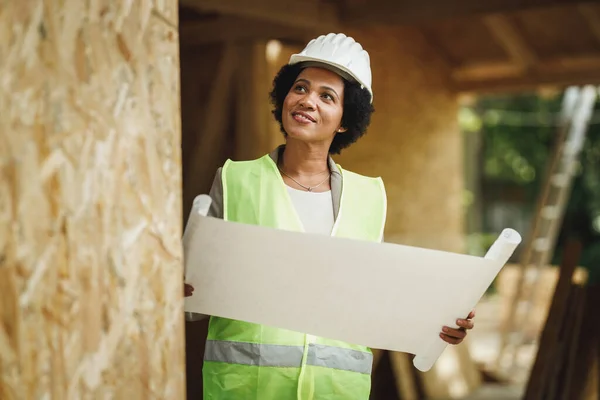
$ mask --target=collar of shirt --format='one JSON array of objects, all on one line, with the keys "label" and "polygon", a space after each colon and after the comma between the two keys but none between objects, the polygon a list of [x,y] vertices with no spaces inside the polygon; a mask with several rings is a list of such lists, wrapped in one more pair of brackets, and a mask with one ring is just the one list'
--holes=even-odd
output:
[{"label": "collar of shirt", "polygon": [[[339,168],[330,156],[328,156],[328,162],[329,168],[331,172],[331,176],[330,180],[332,199],[334,214],[334,218],[337,220],[340,204],[343,180],[342,179],[342,175]],[[279,158],[285,147],[285,145],[281,145],[272,151],[269,155],[275,163],[277,165]]]}]

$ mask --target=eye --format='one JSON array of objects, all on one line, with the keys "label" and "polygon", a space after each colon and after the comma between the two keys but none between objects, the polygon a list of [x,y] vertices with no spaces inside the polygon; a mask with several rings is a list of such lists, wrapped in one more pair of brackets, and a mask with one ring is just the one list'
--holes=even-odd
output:
[{"label": "eye", "polygon": [[297,84],[294,88],[295,91],[301,93],[305,93],[306,91],[306,87],[300,84]]},{"label": "eye", "polygon": [[321,97],[326,100],[329,101],[333,101],[334,99],[332,95],[328,93],[323,93]]}]

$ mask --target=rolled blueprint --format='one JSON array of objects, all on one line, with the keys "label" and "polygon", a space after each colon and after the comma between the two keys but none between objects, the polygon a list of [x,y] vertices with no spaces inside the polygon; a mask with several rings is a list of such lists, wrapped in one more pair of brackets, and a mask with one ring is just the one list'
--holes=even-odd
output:
[{"label": "rolled blueprint", "polygon": [[[506,228],[502,231],[498,238],[489,249],[484,258],[501,263],[501,268],[506,264],[516,248],[522,240],[520,235],[516,230]],[[416,355],[413,361],[414,366],[421,371],[427,371],[431,369],[434,364],[446,348],[447,343],[438,338],[436,339],[425,353],[420,353]],[[462,315],[467,316],[477,304],[473,304],[469,309],[465,309]],[[447,326],[458,328],[455,324]]]},{"label": "rolled blueprint", "polygon": [[[183,243],[187,242],[189,236],[191,231],[196,228],[196,216],[206,217],[212,203],[212,200],[210,196],[203,194],[195,197],[187,224],[183,236]],[[185,317],[186,321],[196,321],[201,320],[207,317],[206,315],[192,312],[185,312]],[[188,248],[184,246],[184,261],[187,257]],[[184,267],[188,264],[185,262]]]},{"label": "rolled blueprint", "polygon": [[484,258],[480,257],[389,243],[378,243],[275,229],[204,217],[210,206],[209,198],[203,197],[195,201],[184,234],[185,281],[195,287],[194,296],[186,297],[184,308],[187,320],[197,320],[209,315],[260,324],[363,345],[368,347],[415,354],[415,366],[422,370],[430,369],[446,347],[438,334],[442,325],[452,326],[457,318],[469,314],[520,242],[518,232],[505,229]]}]

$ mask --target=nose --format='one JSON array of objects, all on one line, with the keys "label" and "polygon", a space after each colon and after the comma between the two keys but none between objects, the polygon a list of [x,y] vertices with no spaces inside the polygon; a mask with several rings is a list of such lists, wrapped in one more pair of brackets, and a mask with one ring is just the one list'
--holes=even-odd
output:
[{"label": "nose", "polygon": [[301,107],[309,109],[314,110],[316,102],[316,101],[314,97],[314,91],[313,93],[312,91],[307,93],[302,97],[300,101],[300,105]]}]

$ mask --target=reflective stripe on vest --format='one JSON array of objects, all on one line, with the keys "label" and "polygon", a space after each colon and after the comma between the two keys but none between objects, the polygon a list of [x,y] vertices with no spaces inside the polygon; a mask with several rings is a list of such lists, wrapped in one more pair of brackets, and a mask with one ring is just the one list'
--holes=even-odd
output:
[{"label": "reflective stripe on vest", "polygon": [[[225,363],[269,367],[290,367],[301,368],[304,346],[291,346],[224,341],[207,340],[204,360],[208,361]],[[307,365],[317,366],[366,374],[370,374],[372,369],[372,354],[355,350],[311,343],[308,350]]]}]

